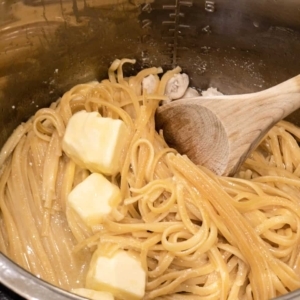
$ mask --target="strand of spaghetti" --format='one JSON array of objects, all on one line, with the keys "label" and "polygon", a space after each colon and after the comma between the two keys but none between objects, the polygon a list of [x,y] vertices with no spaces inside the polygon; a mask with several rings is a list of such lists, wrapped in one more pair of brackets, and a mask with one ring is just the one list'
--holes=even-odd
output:
[{"label": "strand of spaghetti", "polygon": [[152,164],[153,164],[154,156],[155,155],[153,145],[146,139],[139,139],[134,145],[133,143],[132,152],[131,163],[133,171],[136,175],[137,171],[137,163],[136,156],[138,155],[134,155],[134,152],[136,152],[138,147],[142,144],[144,144],[148,147],[149,155],[147,158],[147,162],[145,168],[145,178],[147,182],[150,182],[152,180],[149,178],[149,174]]},{"label": "strand of spaghetti", "polygon": [[103,232],[105,231],[100,231],[91,235],[91,236],[84,239],[80,242],[78,242],[76,246],[72,249],[73,253],[77,253],[85,248],[91,248],[94,244],[98,244],[101,236],[106,233]]},{"label": "strand of spaghetti", "polygon": [[7,241],[6,230],[5,223],[3,222],[1,223],[0,224],[0,251],[3,255],[8,256],[9,256],[8,244]]},{"label": "strand of spaghetti", "polygon": [[3,166],[4,163],[11,154],[24,135],[31,129],[32,125],[31,119],[25,123],[23,123],[16,128],[5,143],[0,152],[0,166]]},{"label": "strand of spaghetti", "polygon": [[156,278],[160,276],[167,271],[173,261],[175,256],[173,253],[165,251],[159,258],[158,263],[155,268],[151,271],[148,271],[148,277],[151,278]]},{"label": "strand of spaghetti", "polygon": [[134,59],[121,59],[119,62],[117,70],[117,80],[119,84],[127,85],[128,84],[124,81],[123,72],[123,64],[126,63],[135,64],[136,62],[136,60]]},{"label": "strand of spaghetti", "polygon": [[147,197],[143,197],[140,201],[137,202],[137,207],[140,214],[142,220],[146,223],[150,223],[154,221],[154,219],[157,219],[157,214],[154,213],[150,211],[148,206],[147,203]]},{"label": "strand of spaghetti", "polygon": [[[264,234],[269,231],[269,234],[273,234],[269,230],[273,228],[280,227],[289,226],[292,228],[296,228],[297,222],[292,222],[295,221],[288,216],[273,216],[263,222],[255,228],[256,232],[260,235]],[[286,246],[290,246],[290,245],[295,243],[295,241],[294,241],[289,238],[284,238],[284,236],[281,236],[274,234],[272,238],[272,241],[277,244],[280,244]]]},{"label": "strand of spaghetti", "polygon": [[299,273],[298,270],[297,262],[299,257],[299,253],[298,248],[300,244],[300,236],[299,238],[300,233],[298,230],[297,233],[296,233],[298,237],[297,236],[297,241],[293,248],[288,261],[288,265],[294,269],[297,273]]},{"label": "strand of spaghetti", "polygon": [[238,269],[237,274],[229,294],[228,296],[228,300],[233,300],[238,299],[239,293],[241,288],[245,283],[247,279],[248,269],[245,264],[241,261],[239,261],[238,264]]},{"label": "strand of spaghetti", "polygon": [[296,177],[300,177],[300,162],[297,167],[295,169],[293,175],[298,176]]},{"label": "strand of spaghetti", "polygon": [[133,171],[135,175],[135,188],[138,188],[142,186],[146,183],[146,178],[147,170],[150,170],[149,169],[154,157],[154,151],[153,147],[150,142],[146,139],[139,139],[132,145],[131,156],[131,164]]},{"label": "strand of spaghetti", "polygon": [[270,175],[271,176],[281,176],[293,179],[296,179],[300,177],[296,177],[294,174],[287,171],[283,169],[280,169],[280,170],[276,167],[269,166],[267,165],[263,165],[251,159],[247,159],[244,164],[244,166],[255,171],[261,175],[262,176]]},{"label": "strand of spaghetti", "polygon": [[97,251],[101,256],[105,256],[109,258],[113,257],[114,255],[120,248],[119,244],[116,243],[104,242],[101,240],[100,239],[98,246]]},{"label": "strand of spaghetti", "polygon": [[[156,300],[197,300],[199,299],[199,295],[190,291],[191,294],[187,293],[186,294],[182,293],[180,293],[176,294],[174,290],[174,294],[161,296],[162,297],[157,297]],[[209,296],[209,298],[202,298],[200,299],[209,300],[217,300],[217,295],[214,299],[212,296]],[[188,290],[187,292],[189,292]]]},{"label": "strand of spaghetti", "polygon": [[30,187],[31,192],[33,201],[32,206],[33,204],[36,210],[36,220],[37,218],[39,224],[43,223],[41,221],[44,210],[44,201],[42,200],[41,193],[42,195],[41,188],[41,182],[40,178],[36,175],[39,170],[35,168],[35,163],[31,161],[30,156],[31,156],[29,153],[29,165],[27,169],[28,177],[28,183]]},{"label": "strand of spaghetti", "polygon": [[185,226],[192,234],[196,234],[196,227],[190,219],[188,215],[187,210],[185,205],[184,196],[184,188],[182,184],[178,184],[177,186],[176,184],[176,195],[178,207],[178,212],[180,216],[180,218]]},{"label": "strand of spaghetti", "polygon": [[114,243],[118,244],[121,248],[129,250],[129,249],[135,251],[141,251],[143,243],[143,240],[137,239],[130,236],[115,236],[108,234],[106,234],[100,237],[101,242],[106,243]]},{"label": "strand of spaghetti", "polygon": [[232,276],[235,276],[237,265],[238,267],[238,258],[234,256],[230,256],[230,253],[225,253],[227,252],[223,253],[225,263],[227,264],[229,274],[230,273],[234,275]]},{"label": "strand of spaghetti", "polygon": [[171,226],[181,224],[180,222],[163,222],[150,224],[146,223],[128,224],[118,223],[108,220],[104,223],[105,228],[110,231],[120,234],[123,233],[129,233],[135,231],[146,230],[154,232],[162,232],[167,228]]},{"label": "strand of spaghetti", "polygon": [[[262,197],[266,197],[275,195],[290,201],[296,204],[296,206],[299,202],[299,200],[295,197],[292,196],[288,194],[284,191],[280,190],[279,189],[263,183],[259,183],[258,181],[253,182],[252,180],[251,182],[247,182],[251,185],[254,185],[260,188],[263,193],[259,195]],[[238,190],[235,191],[235,193],[238,193],[238,191],[240,188],[240,186],[235,185],[234,188]],[[233,193],[233,189],[230,189],[226,188],[226,190],[228,190]],[[244,195],[240,195],[242,196],[239,196],[235,199],[242,199],[241,197]],[[228,181],[229,181],[233,180],[228,178],[227,177]],[[224,180],[223,185],[225,182]]]},{"label": "strand of spaghetti", "polygon": [[179,67],[177,67],[172,70],[170,70],[165,73],[164,74],[161,79],[159,86],[157,90],[157,93],[160,95],[164,95],[165,91],[165,88],[168,81],[176,74],[180,73],[182,69]]},{"label": "strand of spaghetti", "polygon": [[[202,268],[187,269],[187,270],[171,272],[160,277],[150,283],[147,283],[146,288],[151,291],[148,294],[148,295],[150,299],[155,299],[159,296],[172,293],[177,286],[181,283],[185,281],[190,278],[203,275],[208,274],[212,271],[212,267],[213,268],[211,264],[207,264],[207,265],[200,267]],[[162,288],[158,286],[163,282],[168,280],[172,281],[166,286]]]},{"label": "strand of spaghetti", "polygon": [[[76,114],[75,113],[85,109],[85,99],[81,99],[83,100],[70,101],[70,108],[72,112],[72,114]],[[56,110],[57,113],[59,113],[59,110]]]},{"label": "strand of spaghetti", "polygon": [[[171,252],[177,252],[186,250],[200,244],[202,240],[202,231],[198,230],[196,234],[192,235],[186,231],[183,225],[184,224],[178,224],[174,225],[171,225],[163,231],[162,239],[161,242],[165,249]],[[172,239],[172,234],[175,238],[174,233],[178,233],[179,232],[181,233],[179,237],[180,239],[184,239],[184,241],[180,241],[180,242],[174,239]]]},{"label": "strand of spaghetti", "polygon": [[298,140],[300,140],[300,131],[298,127],[293,124],[283,120],[278,123],[278,126],[283,127],[285,130],[289,132],[296,137],[297,137]]},{"label": "strand of spaghetti", "polygon": [[[262,192],[259,192],[263,190],[262,187],[257,185],[258,184],[253,183],[250,181],[245,180],[239,177],[238,178],[234,178],[228,177],[224,179],[225,178],[220,177],[219,180],[220,183],[223,188],[227,190],[231,191],[232,194],[236,195],[243,192],[250,193],[252,194],[253,193],[257,194]],[[252,187],[256,186],[260,188],[259,189],[258,192]]]},{"label": "strand of spaghetti", "polygon": [[141,217],[140,213],[137,208],[138,207],[133,204],[130,205],[127,205],[128,212],[131,218],[132,217],[134,219],[141,219]]},{"label": "strand of spaghetti", "polygon": [[115,94],[116,90],[112,86],[110,82],[109,81],[107,82],[103,82],[99,83],[96,85],[91,89],[89,91],[86,97],[85,101],[86,101],[90,98],[95,98],[104,99],[109,102],[111,103],[118,102],[118,99],[116,99]]},{"label": "strand of spaghetti", "polygon": [[[164,220],[167,220],[170,213],[169,211],[166,211],[162,213],[158,214],[150,211],[150,212],[142,214],[142,218],[145,223],[155,223],[160,222]],[[139,207],[140,209],[140,206]]]},{"label": "strand of spaghetti", "polygon": [[42,186],[42,180],[43,170],[44,166],[45,156],[47,152],[48,144],[49,143],[45,141],[38,138],[34,133],[34,131],[30,131],[32,132],[28,133],[28,138],[30,135],[30,149],[32,160],[33,168],[35,169],[37,178],[40,180]]},{"label": "strand of spaghetti", "polygon": [[120,64],[121,60],[117,59],[115,59],[110,66],[108,70],[108,75],[109,81],[113,83],[117,83],[115,72],[118,68]]},{"label": "strand of spaghetti", "polygon": [[56,129],[59,137],[61,137],[63,136],[65,131],[65,127],[63,121],[61,117],[55,110],[48,108],[44,108],[39,110],[38,110],[33,119],[33,126],[35,127],[37,122],[40,122],[44,120],[49,120],[52,126],[54,126]]},{"label": "strand of spaghetti", "polygon": [[142,80],[146,77],[150,75],[155,75],[159,74],[163,72],[163,69],[161,68],[151,67],[153,68],[149,68],[141,70],[136,76],[130,78],[129,81],[129,86],[131,86],[134,90],[136,94],[136,95],[140,95],[142,90]]},{"label": "strand of spaghetti", "polygon": [[71,98],[70,100],[72,101],[76,99],[84,97],[88,94],[92,87],[93,88],[95,86],[95,82],[88,82],[90,83],[85,83],[76,85],[74,86],[69,90]]},{"label": "strand of spaghetti", "polygon": [[[291,247],[287,248],[282,248],[285,246],[281,246],[279,243],[280,248],[274,247],[269,247],[270,251],[272,251],[272,252],[274,256],[275,257],[281,260],[282,259],[289,259],[289,258],[291,255],[293,250]],[[268,233],[267,233],[263,235],[263,236],[266,241],[268,241],[272,242],[272,239],[270,238]],[[294,265],[287,262],[286,262],[292,269]]]},{"label": "strand of spaghetti", "polygon": [[241,260],[245,262],[246,261],[242,254],[238,248],[231,246],[233,245],[221,243],[219,242],[217,245],[218,248],[226,251],[233,254],[235,256]]},{"label": "strand of spaghetti", "polygon": [[175,186],[171,185],[168,189],[170,192],[172,194],[159,205],[154,205],[154,202],[150,201],[147,201],[147,205],[152,212],[158,214],[170,211],[170,210],[175,203],[176,199],[176,197]]},{"label": "strand of spaghetti", "polygon": [[[101,82],[91,89],[86,98],[86,100],[90,99],[91,98],[100,99],[107,102],[111,103],[117,106],[118,107],[122,106],[121,105],[120,101],[114,88],[112,88],[110,83],[105,83]],[[118,113],[108,108],[109,107],[99,105],[98,103],[93,102],[91,103],[84,103],[84,107],[88,112],[95,111],[99,112],[103,117],[113,118],[114,119],[118,119],[119,117]]]},{"label": "strand of spaghetti", "polygon": [[165,148],[156,153],[150,170],[149,171],[149,177],[151,180],[155,180],[154,179],[155,170],[157,169],[157,165],[158,163],[163,157],[164,156],[169,153],[173,153],[175,154],[178,152],[174,149],[169,148]]},{"label": "strand of spaghetti", "polygon": [[[292,173],[293,171],[293,160],[294,158],[295,160],[296,155],[294,155],[293,159],[292,158],[291,151],[293,146],[290,142],[289,139],[291,136],[287,134],[284,130],[280,130],[281,144],[281,150],[283,158],[284,164],[286,170]],[[295,141],[294,138],[293,140]]]},{"label": "strand of spaghetti", "polygon": [[276,167],[280,169],[280,168],[284,168],[283,162],[282,160],[282,156],[280,152],[280,147],[278,139],[276,134],[274,131],[270,131],[268,135],[270,139],[270,143],[272,150],[276,165]]},{"label": "strand of spaghetti", "polygon": [[[174,292],[179,292],[180,294],[178,295],[184,295],[186,294],[181,294],[182,292],[191,293],[190,298],[186,298],[190,300],[195,299],[199,299],[199,295],[201,299],[210,300],[216,300],[220,299],[220,293],[219,282],[215,281],[204,286],[201,285],[200,287],[196,285],[194,286],[185,285],[184,283],[180,284],[175,290]],[[165,299],[170,299],[169,297]],[[178,299],[177,297],[174,299]]]},{"label": "strand of spaghetti", "polygon": [[97,98],[90,98],[86,100],[85,105],[87,105],[92,102],[95,103],[99,104],[99,105],[107,107],[113,111],[117,113],[127,126],[130,129],[134,127],[132,120],[128,114],[123,110],[116,105],[118,104],[108,102]]},{"label": "strand of spaghetti", "polygon": [[75,164],[71,159],[67,159],[63,172],[63,176],[61,185],[60,200],[61,198],[60,204],[63,212],[65,212],[66,211],[67,201],[68,196],[72,189],[75,175]]},{"label": "strand of spaghetti", "polygon": [[151,113],[145,106],[141,106],[140,111],[140,113],[137,119],[135,124],[136,130],[133,135],[133,136],[130,141],[129,148],[128,146],[127,154],[123,163],[122,169],[121,172],[121,182],[120,187],[122,196],[123,195],[125,195],[125,191],[126,191],[128,187],[127,188],[126,178],[127,178],[130,167],[130,160],[131,156],[132,148],[134,144],[141,136],[142,132],[146,125],[149,119]]},{"label": "strand of spaghetti", "polygon": [[257,209],[262,209],[268,207],[271,205],[285,207],[289,209],[299,216],[300,210],[300,208],[294,203],[288,201],[287,202],[285,198],[269,196],[266,195],[264,198],[262,198],[256,195],[250,195],[249,199],[246,201],[237,202],[232,200],[230,201],[234,207],[238,209],[241,213],[245,213],[245,212]]},{"label": "strand of spaghetti", "polygon": [[72,116],[72,112],[70,103],[71,99],[71,91],[67,91],[62,97],[59,106],[59,111],[64,122],[65,126],[66,126],[69,120]]},{"label": "strand of spaghetti", "polygon": [[51,138],[45,158],[44,168],[43,173],[43,199],[45,202],[44,207],[50,209],[52,201],[55,197],[55,187],[57,175],[59,160],[61,156],[61,151],[58,134],[54,132]]},{"label": "strand of spaghetti", "polygon": [[124,85],[120,85],[116,83],[111,83],[114,88],[124,91],[129,97],[132,101],[132,104],[134,108],[136,115],[138,116],[140,112],[140,108],[139,101],[137,95],[133,92],[132,88],[128,87]]},{"label": "strand of spaghetti", "polygon": [[229,187],[230,185],[231,187],[233,183],[235,184],[234,189],[235,189],[237,194],[239,194],[240,191],[239,190],[244,187],[246,188],[246,191],[249,191],[256,194],[261,197],[264,197],[265,195],[264,191],[263,191],[261,186],[256,184],[251,181],[247,181],[237,178],[228,178],[230,177],[225,178],[219,177],[221,178],[218,178],[221,185],[227,184],[230,183]]},{"label": "strand of spaghetti", "polygon": [[246,288],[246,294],[247,300],[250,299],[248,300],[253,300],[254,296],[253,298],[253,293],[251,284],[248,284]]},{"label": "strand of spaghetti", "polygon": [[79,217],[75,215],[75,214],[71,209],[71,208],[67,206],[66,209],[66,216],[68,223],[69,227],[77,242],[78,243],[80,243],[84,241],[89,237],[93,234],[92,233],[91,230],[86,227],[83,227],[82,222],[79,218]]},{"label": "strand of spaghetti", "polygon": [[143,268],[146,272],[148,269],[148,265],[147,258],[149,250],[161,241],[161,234],[159,233],[153,233],[151,237],[147,238],[147,240],[142,243],[142,245],[140,255],[140,260]]},{"label": "strand of spaghetti", "polygon": [[220,299],[224,300],[228,298],[227,297],[229,292],[229,273],[226,265],[217,247],[215,246],[209,250],[208,255],[210,259],[218,268],[217,270],[220,275],[221,282],[220,287],[221,285],[220,295]]},{"label": "strand of spaghetti", "polygon": [[[155,100],[156,101],[166,101],[170,99],[168,97],[156,94],[149,94],[148,96],[147,94],[147,99],[151,100],[151,101]],[[121,104],[120,102],[120,107],[124,107],[133,103],[132,102],[130,99],[125,101],[124,100]],[[145,98],[145,96],[143,95],[141,96],[139,96],[138,99],[139,102],[143,102]]]},{"label": "strand of spaghetti", "polygon": [[162,189],[171,192],[173,189],[172,184],[172,180],[171,178],[167,178],[165,179],[157,179],[152,181],[140,188],[136,188],[132,187],[130,189],[131,191],[137,194],[148,194],[158,189]]},{"label": "strand of spaghetti", "polygon": [[60,100],[58,108],[63,121],[66,126],[67,124],[73,113],[72,114],[71,106],[74,106],[70,104],[73,102],[86,100],[88,94],[90,90],[94,88],[94,84],[92,83],[87,83],[85,84],[80,84],[75,86],[70,90],[64,94]]},{"label": "strand of spaghetti", "polygon": [[[201,227],[198,232],[198,236],[200,236],[199,241],[199,243],[195,243],[194,246],[192,246],[186,249],[187,250],[182,250],[174,252],[175,256],[179,258],[183,259],[187,261],[194,261],[201,255],[207,252],[215,243],[217,239],[218,232],[216,226],[212,224],[210,228],[207,236],[205,236],[205,230],[204,233]],[[171,236],[171,241],[174,242],[178,236],[178,234]],[[206,237],[205,239],[202,237]]]},{"label": "strand of spaghetti", "polygon": [[10,256],[14,261],[20,265],[24,266],[27,264],[21,239],[19,235],[18,230],[12,215],[6,203],[7,199],[5,192],[6,184],[9,178],[11,170],[11,160],[9,160],[5,169],[1,176],[0,183],[0,208],[5,226],[7,236],[7,240],[9,241],[8,245],[8,249]]},{"label": "strand of spaghetti", "polygon": [[255,182],[261,182],[265,183],[270,182],[277,182],[286,183],[286,184],[298,187],[300,187],[300,181],[294,178],[294,175],[293,178],[287,178],[283,176],[282,177],[277,175],[278,176],[273,176],[269,175],[269,176],[258,177],[253,179],[252,181]]}]

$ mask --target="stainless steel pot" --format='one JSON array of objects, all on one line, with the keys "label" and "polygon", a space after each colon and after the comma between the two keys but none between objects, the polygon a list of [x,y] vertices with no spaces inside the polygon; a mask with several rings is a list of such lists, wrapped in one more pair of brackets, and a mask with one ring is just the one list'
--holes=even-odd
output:
[{"label": "stainless steel pot", "polygon": [[[129,74],[148,66],[162,66],[166,69],[179,65],[189,74],[193,85],[199,89],[205,89],[209,86],[215,86],[225,94],[242,93],[260,90],[285,80],[300,73],[300,0],[82,0],[25,0],[21,1],[5,0],[0,5],[0,147],[4,143],[15,127],[30,116],[40,107],[47,106],[69,88],[78,83],[106,77],[107,68],[114,58],[137,58],[137,63],[133,68],[128,66],[125,73]],[[21,269],[0,253],[0,282],[28,299],[80,299],[40,280]],[[296,291],[279,299],[300,299],[300,291]],[[299,111],[289,117],[290,121],[300,125]]]}]

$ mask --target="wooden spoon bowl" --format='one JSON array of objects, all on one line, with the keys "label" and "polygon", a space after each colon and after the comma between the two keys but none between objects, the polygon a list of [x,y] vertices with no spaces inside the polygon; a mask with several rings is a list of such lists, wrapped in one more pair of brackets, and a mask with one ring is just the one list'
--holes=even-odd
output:
[{"label": "wooden spoon bowl", "polygon": [[205,166],[218,175],[230,176],[235,174],[248,155],[259,143],[271,127],[291,113],[300,107],[300,75],[291,79],[274,87],[257,93],[229,96],[199,97],[178,100],[159,107],[156,113],[156,123],[157,129],[162,129],[164,137],[169,146],[175,148],[179,153],[187,155],[194,163]]}]

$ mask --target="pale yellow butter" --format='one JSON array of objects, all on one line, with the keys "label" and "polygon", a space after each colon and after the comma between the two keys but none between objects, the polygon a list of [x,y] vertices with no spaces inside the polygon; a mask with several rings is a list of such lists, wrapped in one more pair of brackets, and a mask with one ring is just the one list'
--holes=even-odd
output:
[{"label": "pale yellow butter", "polygon": [[111,212],[113,208],[117,206],[121,201],[121,194],[120,189],[109,181],[102,175],[97,173],[92,173],[94,174],[89,175],[86,179],[75,187],[68,196],[68,203],[72,208],[81,218],[88,226],[93,226],[98,224],[102,222],[104,217],[108,216]]},{"label": "pale yellow butter", "polygon": [[125,299],[138,300],[143,298],[145,293],[146,278],[146,274],[139,260],[134,257],[124,250],[119,250],[112,256],[103,256],[100,251],[96,251],[93,256],[87,276],[86,283],[86,287],[91,289],[105,291],[112,293],[117,299]]},{"label": "pale yellow butter", "polygon": [[120,166],[119,161],[121,152],[128,136],[128,131],[125,123],[121,120],[117,120],[109,118],[102,118],[98,112],[92,112],[80,111],[72,116],[68,122],[65,134],[63,138],[62,147],[64,152],[80,166],[94,172],[102,173],[108,175],[113,175],[120,171]]}]

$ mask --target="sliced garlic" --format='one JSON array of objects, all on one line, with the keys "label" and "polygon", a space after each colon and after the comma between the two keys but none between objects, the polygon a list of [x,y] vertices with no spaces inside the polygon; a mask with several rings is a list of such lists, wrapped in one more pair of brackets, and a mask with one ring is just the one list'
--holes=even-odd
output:
[{"label": "sliced garlic", "polygon": [[187,74],[183,73],[184,74],[177,74],[172,77],[168,82],[165,89],[165,95],[166,95],[172,100],[182,98],[186,91],[188,87],[189,83],[189,78]]}]

